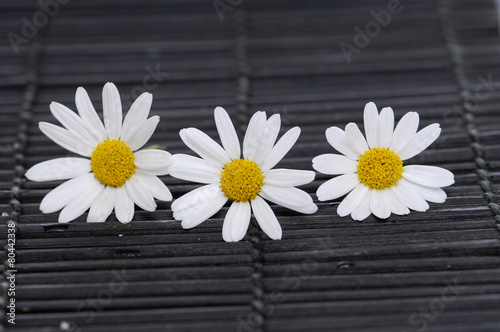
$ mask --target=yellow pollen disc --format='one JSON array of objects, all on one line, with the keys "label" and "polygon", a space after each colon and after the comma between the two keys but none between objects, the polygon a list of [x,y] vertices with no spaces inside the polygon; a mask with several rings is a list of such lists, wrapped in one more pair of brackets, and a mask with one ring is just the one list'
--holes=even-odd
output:
[{"label": "yellow pollen disc", "polygon": [[91,161],[91,168],[95,176],[100,182],[101,184],[114,187],[120,187],[135,173],[134,156],[130,148],[123,142],[119,140],[107,140],[100,144],[99,144],[92,154]]},{"label": "yellow pollen disc", "polygon": [[254,161],[247,159],[236,159],[225,164],[223,169],[221,172],[221,188],[225,195],[225,196],[234,201],[241,202],[246,202],[255,198],[260,191],[263,182],[264,176],[261,170]]},{"label": "yellow pollen disc", "polygon": [[358,161],[357,172],[359,181],[372,189],[382,190],[397,185],[397,182],[402,178],[403,170],[403,163],[400,157],[392,151],[384,148],[372,148],[361,155]]}]

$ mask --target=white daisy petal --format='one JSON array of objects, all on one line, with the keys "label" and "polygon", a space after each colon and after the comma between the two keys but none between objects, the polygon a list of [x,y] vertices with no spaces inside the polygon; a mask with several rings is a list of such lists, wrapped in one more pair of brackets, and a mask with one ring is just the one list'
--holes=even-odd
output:
[{"label": "white daisy petal", "polygon": [[301,132],[299,127],[294,127],[287,131],[279,140],[274,146],[271,151],[268,155],[264,160],[260,168],[264,171],[270,170],[273,167],[286,155],[293,146],[297,140]]},{"label": "white daisy petal", "polygon": [[115,205],[116,193],[116,189],[108,186],[106,186],[96,198],[92,204],[87,218],[87,222],[105,222],[106,220],[112,212]]},{"label": "white daisy petal", "polygon": [[428,187],[419,185],[415,183],[413,183],[412,187],[421,197],[427,201],[435,203],[444,203],[447,197],[447,194],[441,188],[435,187]]},{"label": "white daisy petal", "polygon": [[428,203],[418,193],[414,187],[415,185],[408,181],[403,178],[399,181],[397,185],[391,188],[394,194],[399,201],[410,209],[422,212],[426,211],[429,207]]},{"label": "white daisy petal", "polygon": [[324,154],[316,157],[312,160],[313,168],[317,171],[324,174],[333,175],[346,174],[353,173],[357,172],[357,161],[348,158],[342,155],[334,154]]},{"label": "white daisy petal", "polygon": [[104,188],[104,187],[94,176],[89,182],[87,186],[79,188],[79,193],[75,196],[72,199],[62,210],[59,215],[58,221],[61,223],[66,223],[75,219],[80,216],[88,210],[94,201],[99,195]]},{"label": "white daisy petal", "polygon": [[378,147],[388,148],[391,144],[394,127],[394,113],[391,107],[386,107],[381,110],[378,120],[377,128],[378,136]]},{"label": "white daisy petal", "polygon": [[134,153],[134,165],[138,168],[144,171],[149,174],[154,175],[165,175],[169,173],[168,168],[172,165],[173,161],[173,156],[168,152],[163,150],[155,149],[148,149],[144,150],[138,151]]},{"label": "white daisy petal", "polygon": [[452,185],[454,182],[454,175],[449,171],[443,168],[434,166],[414,165],[410,165],[404,167],[403,177],[408,180],[415,183],[419,184],[423,186],[432,187],[444,187]]},{"label": "white daisy petal", "polygon": [[227,201],[227,198],[221,193],[209,200],[202,201],[188,210],[182,215],[182,219],[181,226],[185,229],[189,229],[197,226],[211,217],[221,209]]},{"label": "white daisy petal", "polygon": [[88,186],[95,178],[92,173],[88,173],[77,177],[65,182],[58,186],[47,194],[42,200],[40,204],[40,210],[44,213],[52,213],[60,210],[70,202],[75,196],[79,194],[81,190],[85,190]]},{"label": "white daisy petal", "polygon": [[370,201],[370,209],[373,214],[378,218],[385,219],[389,217],[391,213],[391,203],[387,194],[387,189],[383,190],[372,190]]},{"label": "white daisy petal", "polygon": [[328,143],[338,151],[347,157],[353,160],[357,160],[359,158],[359,154],[354,150],[346,140],[344,131],[337,127],[331,127],[326,130],[326,136]]},{"label": "white daisy petal", "polygon": [[188,155],[182,154],[175,154],[173,157],[173,164],[169,168],[169,172],[172,176],[183,180],[209,184],[219,182],[221,174],[222,168],[217,168],[203,159]]},{"label": "white daisy petal", "polygon": [[151,180],[150,181],[147,185],[149,184],[151,193],[153,197],[159,200],[166,201],[172,201],[173,197],[172,193],[171,192],[168,188],[158,177],[154,176],[149,176],[147,177]]},{"label": "white daisy petal", "polygon": [[269,205],[261,197],[257,196],[251,202],[252,209],[256,219],[260,227],[265,234],[270,238],[274,240],[280,240],[282,237],[282,229],[275,215]]},{"label": "white daisy petal", "polygon": [[358,206],[352,211],[351,216],[352,219],[357,221],[361,221],[365,219],[369,216],[371,215],[370,204],[371,192],[373,192],[369,190],[364,198]]},{"label": "white daisy petal", "polygon": [[124,186],[115,189],[115,202],[114,202],[116,218],[122,223],[126,223],[130,222],[133,218],[134,214],[134,203],[128,194]]},{"label": "white daisy petal", "polygon": [[177,164],[173,164],[169,169],[170,175],[176,178],[181,179],[185,181],[189,181],[198,183],[209,184],[214,183],[220,179],[220,175],[211,173],[212,172],[206,172],[211,168],[206,168],[201,165],[192,165],[188,168],[184,168]]},{"label": "white daisy petal", "polygon": [[241,240],[245,235],[248,229],[251,215],[251,208],[249,202],[233,202],[228,210],[224,220],[222,230],[222,234],[224,241],[229,242],[237,242]]},{"label": "white daisy petal", "polygon": [[267,120],[266,124],[262,129],[257,137],[253,138],[259,142],[259,150],[258,150],[254,160],[258,165],[262,165],[267,158],[276,141],[278,135],[280,130],[281,124],[280,114],[274,114]]},{"label": "white daisy petal", "polygon": [[98,140],[92,135],[88,132],[86,126],[80,117],[70,109],[65,106],[61,104],[53,101],[50,105],[51,112],[54,116],[69,132],[85,141],[90,146],[94,148],[99,144]]},{"label": "white daisy petal", "polygon": [[122,109],[120,96],[117,88],[113,83],[107,82],[104,87],[102,95],[103,105],[104,122],[107,135],[108,139],[112,140],[120,138],[122,126]]},{"label": "white daisy petal", "polygon": [[273,169],[266,172],[264,180],[265,184],[281,187],[287,187],[298,186],[302,185],[307,184],[313,181],[315,177],[315,172],[311,171],[300,170],[286,169]]},{"label": "white daisy petal", "polygon": [[[175,218],[175,214],[183,211],[188,210],[197,205],[211,200],[223,193],[222,193],[219,184],[210,184],[195,189],[189,192],[178,198],[171,204],[171,208],[174,214],[174,218]],[[180,220],[178,218],[175,219]]]},{"label": "white daisy petal", "polygon": [[160,120],[159,116],[153,116],[144,122],[143,122],[136,131],[134,135],[130,138],[128,142],[125,142],[130,148],[133,152],[139,149],[145,144],[146,144],[153,134]]},{"label": "white daisy petal", "polygon": [[152,93],[144,92],[134,101],[129,110],[123,122],[122,130],[120,138],[124,142],[128,143],[145,122],[149,114],[153,99]]},{"label": "white daisy petal", "polygon": [[345,132],[345,139],[351,150],[355,151],[359,156],[369,149],[368,145],[363,135],[358,127],[355,123],[350,123],[346,125]]},{"label": "white daisy petal", "polygon": [[151,212],[155,211],[157,206],[151,193],[149,189],[141,180],[141,176],[137,173],[131,176],[125,183],[124,186],[129,196],[135,204],[144,210]]},{"label": "white daisy petal", "polygon": [[90,172],[91,170],[90,162],[88,159],[68,157],[66,158],[58,158],[42,162],[35,165],[28,170],[25,175],[29,180],[39,182],[44,181],[63,180],[73,178]]},{"label": "white daisy petal", "polygon": [[195,128],[188,128],[180,130],[180,136],[182,140],[188,147],[199,155],[199,156],[213,164],[216,167],[221,167],[231,159],[225,150],[211,138],[207,135],[201,131]]},{"label": "white daisy petal", "polygon": [[357,206],[364,200],[368,193],[369,189],[365,185],[360,183],[349,193],[339,205],[337,209],[338,215],[342,217],[346,216],[352,213]]},{"label": "white daisy petal", "polygon": [[76,92],[75,97],[75,101],[78,112],[81,118],[84,122],[86,126],[88,132],[92,134],[96,138],[98,142],[103,142],[106,138],[106,131],[103,124],[99,118],[85,89],[81,87],[79,87]]},{"label": "white daisy petal", "polygon": [[410,213],[409,209],[402,203],[401,203],[392,190],[387,190],[387,196],[388,194],[390,204],[391,212],[397,215],[405,215]]},{"label": "white daisy petal", "polygon": [[138,177],[138,181],[142,182],[143,187],[148,188],[152,196],[157,199],[164,201],[171,201],[173,197],[170,191],[167,187],[158,177],[154,175],[150,175],[139,170],[134,176]]},{"label": "white daisy petal", "polygon": [[255,113],[250,120],[246,130],[243,143],[243,157],[249,159],[254,160],[260,146],[260,141],[254,138],[259,137],[259,133],[266,124],[266,113],[261,111]]},{"label": "white daisy petal", "polygon": [[227,112],[221,107],[217,107],[214,112],[214,114],[217,130],[221,139],[222,145],[228,154],[232,159],[239,159],[241,155],[240,146],[237,134],[233,124]]},{"label": "white daisy petal", "polygon": [[86,157],[91,157],[93,150],[93,148],[73,134],[65,129],[49,123],[44,122],[40,122],[39,125],[40,130],[49,138],[57,144],[67,150]]},{"label": "white daisy petal", "polygon": [[370,102],[365,105],[364,112],[364,120],[365,134],[367,142],[370,148],[374,148],[378,146],[378,111],[376,105],[372,102]]},{"label": "white daisy petal", "polygon": [[[62,209],[59,218],[59,222],[68,222],[78,217],[90,208],[87,222],[104,222],[115,208],[117,219],[124,223],[132,221],[134,213],[134,203],[148,211],[153,211],[157,208],[154,199],[171,200],[173,196],[163,182],[156,175],[168,174],[168,168],[172,162],[172,157],[167,151],[157,150],[140,151],[131,156],[128,148],[134,151],[141,147],[151,136],[159,120],[156,115],[146,121],[153,97],[148,93],[141,95],[133,104],[125,120],[125,134],[121,136],[122,127],[122,114],[120,96],[114,84],[108,82],[103,89],[104,126],[99,118],[85,89],[78,87],[75,96],[79,116],[64,105],[54,102],[50,106],[51,112],[65,128],[42,122],[38,125],[42,132],[56,143],[69,151],[88,157],[96,158],[91,160],[79,158],[58,158],[35,165],[26,174],[27,178],[36,181],[58,180],[71,179],[53,190],[41,201],[40,208],[43,213],[51,213]],[[127,143],[117,140],[121,137],[130,139]],[[127,175],[135,169],[135,173],[128,179]]]},{"label": "white daisy petal", "polygon": [[264,198],[274,203],[295,211],[306,214],[311,214],[317,212],[317,206],[314,204],[310,195],[304,191],[293,187],[286,188],[273,186],[265,184],[267,185],[262,186],[259,195]]},{"label": "white daisy petal", "polygon": [[407,112],[401,119],[398,123],[394,131],[389,149],[389,150],[393,150],[396,154],[400,155],[402,149],[413,137],[416,133],[418,128],[419,120],[419,116],[417,112]]},{"label": "white daisy petal", "polygon": [[435,123],[426,127],[418,132],[413,137],[405,146],[401,148],[401,151],[399,155],[401,158],[401,160],[407,160],[420,153],[433,143],[440,135],[441,131],[439,124]]},{"label": "white daisy petal", "polygon": [[[186,194],[171,204],[174,219],[181,220],[183,229],[195,227],[216,213],[228,200],[220,182],[224,183],[224,189],[235,202],[230,207],[223,226],[223,238],[227,241],[240,241],[247,231],[250,215],[250,205],[255,204],[256,217],[259,223],[270,218],[270,226],[262,226],[272,239],[281,238],[281,229],[268,204],[263,201],[261,197],[266,198],[275,203],[302,213],[313,213],[318,210],[310,195],[294,186],[309,183],[314,179],[315,173],[311,171],[289,170],[271,170],[284,156],[296,142],[301,130],[297,127],[290,130],[275,144],[281,126],[279,113],[266,120],[266,112],[258,112],[253,115],[248,125],[243,144],[243,158],[239,159],[240,153],[236,132],[226,111],[219,107],[214,110],[217,129],[224,149],[202,132],[194,128],[182,129],[180,135],[185,144],[199,155],[202,159],[184,155],[174,156],[174,162],[169,168],[170,174],[179,178],[209,184]],[[249,204],[245,197],[254,197]],[[258,185],[263,179],[264,185]],[[239,203],[240,199],[246,203]]]},{"label": "white daisy petal", "polygon": [[345,174],[331,179],[322,184],[317,190],[316,195],[317,193],[318,200],[323,201],[335,199],[342,196],[346,194],[352,190],[360,183],[357,174]]},{"label": "white daisy petal", "polygon": [[[327,181],[320,186],[317,191],[317,196],[320,201],[334,199],[349,193],[338,206],[337,213],[342,217],[350,214],[354,220],[363,220],[372,214],[379,218],[386,219],[393,213],[397,215],[405,215],[410,213],[410,209],[418,211],[426,211],[429,207],[427,201],[441,203],[446,200],[446,193],[438,187],[448,186],[454,183],[454,175],[449,171],[440,167],[415,165],[405,166],[398,173],[403,176],[395,185],[385,181],[394,175],[384,168],[384,164],[378,160],[353,157],[351,149],[365,156],[368,150],[365,142],[370,149],[379,148],[386,148],[378,152],[390,158],[405,160],[410,158],[421,152],[437,139],[441,130],[438,124],[432,124],[418,132],[419,116],[415,111],[405,114],[394,130],[394,113],[391,107],[383,108],[379,116],[375,103],[369,103],[365,106],[364,115],[364,121],[366,137],[366,142],[355,123],[349,123],[344,134],[340,128],[332,127],[327,130],[327,140],[335,148],[346,156],[327,154],[318,156],[313,159],[313,168],[320,172],[333,175],[344,174]],[[370,189],[364,183],[370,183],[371,172],[379,178],[372,179],[379,184],[381,189]],[[357,173],[358,169],[366,170],[362,175],[363,183],[360,183]]]}]

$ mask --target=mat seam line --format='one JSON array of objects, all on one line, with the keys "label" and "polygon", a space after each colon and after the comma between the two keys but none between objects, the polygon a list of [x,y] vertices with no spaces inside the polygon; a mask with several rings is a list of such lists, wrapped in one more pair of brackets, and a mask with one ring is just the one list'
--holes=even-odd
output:
[{"label": "mat seam line", "polygon": [[[240,127],[244,124],[248,122],[248,103],[250,91],[250,67],[248,57],[248,44],[246,20],[246,12],[242,5],[234,14],[234,25],[236,32],[236,44],[235,51],[238,75],[236,99],[236,105]],[[252,254],[253,270],[251,276],[253,298],[251,302],[251,312],[248,317],[252,317],[252,331],[258,332],[262,332],[264,328],[265,317],[264,304],[263,300],[265,294],[262,280],[264,273],[263,269],[264,263],[264,258],[262,250],[261,233],[253,221],[249,230],[252,247]]]},{"label": "mat seam line", "polygon": [[464,60],[462,54],[462,48],[458,42],[451,13],[452,9],[450,0],[438,0],[440,18],[444,36],[453,67],[453,72],[459,88],[461,102],[462,116],[465,122],[467,131],[471,139],[471,148],[474,154],[474,162],[476,166],[475,170],[480,179],[479,183],[484,193],[483,195],[487,202],[487,205],[493,212],[497,230],[500,231],[500,206],[497,202],[496,196],[492,188],[491,175],[488,169],[486,160],[484,158],[484,151],[479,130],[475,127],[475,119],[474,112],[471,106],[472,94],[469,88],[469,83],[465,71]]},{"label": "mat seam line", "polygon": [[[33,39],[27,51],[27,56],[26,85],[23,94],[21,106],[19,113],[19,123],[17,135],[13,143],[14,173],[10,190],[11,199],[8,201],[11,208],[10,217],[8,224],[13,223],[15,231],[14,236],[13,252],[15,253],[16,242],[19,238],[20,231],[18,226],[22,212],[22,194],[24,183],[26,154],[26,149],[28,141],[28,131],[31,120],[33,106],[37,95],[39,79],[39,64],[42,46],[41,39],[42,27]],[[8,261],[9,247],[7,244],[4,248],[6,255],[4,262],[4,271],[2,283],[6,283],[7,273],[17,273],[15,266],[11,268]],[[6,306],[11,297],[7,291],[8,285],[2,292],[2,300],[6,302],[2,307],[4,322],[8,320]],[[0,327],[1,332],[3,327]]]}]

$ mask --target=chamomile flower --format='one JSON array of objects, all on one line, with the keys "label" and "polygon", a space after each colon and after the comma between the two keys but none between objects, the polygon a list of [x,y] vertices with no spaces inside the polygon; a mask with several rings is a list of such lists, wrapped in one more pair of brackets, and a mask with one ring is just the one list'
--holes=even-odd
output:
[{"label": "chamomile flower", "polygon": [[454,175],[448,170],[433,166],[411,165],[403,166],[403,161],[412,158],[424,150],[437,139],[441,131],[439,124],[434,123],[417,132],[419,121],[419,113],[411,112],[405,114],[394,129],[394,113],[391,107],[383,108],[379,115],[375,104],[371,102],[365,106],[364,114],[365,138],[355,123],[349,123],[344,131],[337,127],[329,127],[326,132],[326,137],[329,144],[342,154],[324,154],[313,158],[313,168],[319,172],[330,175],[340,175],[323,183],[317,190],[317,196],[320,201],[332,200],[347,194],[337,208],[337,213],[342,217],[349,215],[355,220],[363,220],[373,213],[377,217],[385,219],[393,213],[399,215],[407,215],[411,210],[426,211],[429,207],[428,202],[443,203],[448,195],[439,187],[445,187],[454,183]]},{"label": "chamomile flower", "polygon": [[181,154],[173,155],[174,162],[168,170],[171,175],[178,178],[205,184],[174,201],[171,206],[174,218],[181,221],[182,228],[189,229],[202,223],[221,209],[228,200],[232,201],[224,220],[222,232],[223,239],[228,242],[240,241],[246,235],[252,211],[261,229],[272,239],[282,239],[282,229],[274,213],[265,199],[295,211],[308,214],[316,212],[317,208],[309,194],[294,187],[309,183],[314,179],[315,173],[311,171],[284,169],[272,169],[288,152],[299,137],[300,128],[295,127],[286,132],[275,145],[281,124],[280,115],[276,114],[266,119],[266,112],[257,112],[250,119],[243,142],[242,155],[236,131],[226,111],[218,106],[214,113],[216,125],[222,143],[222,147],[202,131],[194,128],[181,129],[180,137],[187,146],[202,158]]},{"label": "chamomile flower", "polygon": [[138,151],[151,137],[159,121],[158,115],[148,118],[153,96],[149,93],[144,93],[135,100],[122,123],[122,108],[119,92],[113,83],[107,83],[103,89],[103,103],[104,125],[99,118],[86,91],[81,87],[76,90],[76,105],[79,115],[63,105],[55,102],[50,103],[51,113],[65,128],[44,122],[39,123],[40,130],[54,142],[64,148],[85,158],[75,157],[58,158],[36,164],[27,171],[26,176],[30,180],[39,182],[43,181],[68,180],[49,192],[40,203],[40,210],[44,213],[51,213],[61,210],[58,221],[62,223],[72,221],[90,208],[87,222],[104,222],[114,209],[117,219],[123,223],[130,222],[134,214],[134,203],[146,211],[153,211],[157,208],[154,198],[166,201],[172,200],[172,194],[158,176],[167,174],[165,165],[169,165],[173,161],[169,152],[153,149]]}]

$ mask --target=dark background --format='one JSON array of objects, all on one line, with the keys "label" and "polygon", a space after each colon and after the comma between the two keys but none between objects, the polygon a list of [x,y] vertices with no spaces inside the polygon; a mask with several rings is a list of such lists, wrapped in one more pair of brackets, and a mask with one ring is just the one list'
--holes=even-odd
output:
[{"label": "dark background", "polygon": [[[6,234],[8,221],[16,223],[16,325],[7,323],[6,309],[8,285],[3,278],[0,314],[8,331],[362,331],[500,331],[500,208],[497,201],[500,170],[500,48],[496,10],[493,1],[402,1],[382,27],[370,12],[388,11],[395,1],[276,1],[252,0],[138,1],[54,1],[46,21],[35,1],[0,1],[0,232]],[[372,216],[360,223],[335,214],[340,199],[319,204],[315,215],[302,215],[278,206],[272,206],[283,228],[283,241],[271,241],[254,225],[240,243],[224,243],[220,232],[227,207],[193,230],[182,230],[179,222],[173,220],[169,202],[159,202],[156,213],[137,211],[131,224],[123,225],[112,216],[103,224],[87,224],[85,215],[68,224],[57,224],[57,214],[40,215],[39,202],[58,182],[35,183],[24,180],[24,173],[32,164],[70,154],[46,138],[38,129],[38,121],[57,123],[49,112],[49,103],[54,100],[74,109],[75,88],[85,86],[100,113],[102,85],[114,81],[122,96],[125,110],[142,91],[150,91],[154,97],[151,113],[162,118],[150,143],[162,145],[171,153],[190,153],[177,134],[182,127],[195,126],[218,140],[212,110],[221,105],[229,112],[242,138],[248,120],[256,110],[282,115],[282,132],[296,125],[302,128],[301,137],[279,166],[310,170],[313,156],[334,151],[324,139],[325,128],[355,122],[362,126],[363,105],[372,100],[380,108],[391,105],[398,121],[407,111],[419,111],[422,127],[438,121],[443,129],[439,140],[409,163],[437,165],[454,171],[456,183],[445,189],[449,197],[445,204],[430,204],[429,212],[380,220]],[[163,176],[175,199],[198,185]],[[330,177],[318,174],[314,182],[302,187],[316,199],[315,190]],[[357,48],[348,61],[339,47],[343,42]],[[2,234],[0,255],[7,272],[7,242]],[[373,29],[366,38],[355,36],[368,27]],[[8,40],[18,35],[18,53]],[[23,27],[39,20],[37,32]]]}]

